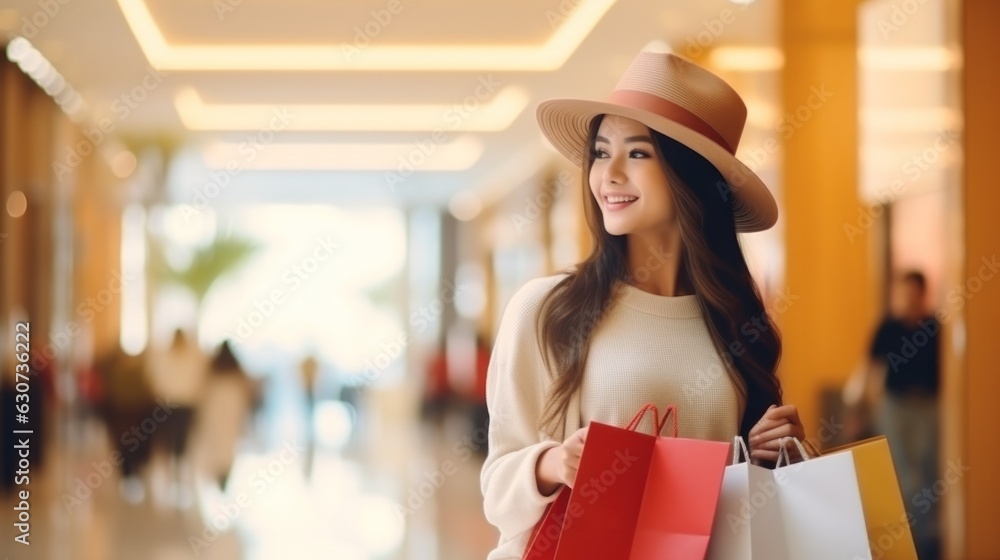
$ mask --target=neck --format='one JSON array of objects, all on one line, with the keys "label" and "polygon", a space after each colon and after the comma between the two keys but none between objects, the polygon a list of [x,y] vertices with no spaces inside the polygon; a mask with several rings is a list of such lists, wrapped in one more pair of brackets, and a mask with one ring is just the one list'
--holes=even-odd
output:
[{"label": "neck", "polygon": [[903,314],[902,319],[904,322],[916,324],[926,316],[925,311],[922,307],[920,308],[910,309],[905,313]]},{"label": "neck", "polygon": [[631,283],[640,290],[662,296],[674,296],[689,295],[695,292],[682,268],[683,246],[678,232],[674,231],[671,235],[659,235],[629,234],[627,241],[627,259]]}]

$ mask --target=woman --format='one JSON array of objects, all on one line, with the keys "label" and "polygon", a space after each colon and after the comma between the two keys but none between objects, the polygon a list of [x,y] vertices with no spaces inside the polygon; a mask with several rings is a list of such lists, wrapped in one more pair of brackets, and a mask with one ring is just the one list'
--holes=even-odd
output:
[{"label": "woman", "polygon": [[215,482],[224,492],[233,464],[237,448],[250,418],[256,391],[254,384],[241,367],[227,340],[223,342],[211,365],[208,377],[197,415],[197,423],[194,432],[194,461],[199,475]]},{"label": "woman", "polygon": [[530,281],[514,295],[505,310],[488,373],[488,404],[491,417],[489,453],[481,477],[486,518],[500,529],[500,543],[488,559],[521,559],[531,530],[563,485],[572,487],[591,420],[623,427],[644,402],[678,405],[680,437],[730,441],[738,434],[749,440],[753,462],[772,465],[782,436],[805,437],[795,406],[781,406],[781,388],[775,373],[781,344],[743,257],[736,233],[766,230],[778,219],[775,201],[758,177],[734,157],[747,112],[737,92],[711,73],[672,54],[643,52],[634,60],[607,103],[576,100],[549,100],[538,106],[540,129],[560,152],[582,168],[588,223],[594,239],[594,252],[569,273]]}]

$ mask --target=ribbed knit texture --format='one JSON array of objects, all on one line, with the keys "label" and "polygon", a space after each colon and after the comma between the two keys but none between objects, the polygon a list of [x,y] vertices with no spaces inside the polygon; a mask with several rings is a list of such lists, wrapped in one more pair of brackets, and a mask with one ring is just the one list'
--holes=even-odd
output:
[{"label": "ribbed knit texture", "polygon": [[[570,433],[592,421],[623,427],[643,404],[654,403],[661,409],[672,403],[679,409],[679,437],[730,442],[737,435],[745,404],[736,385],[731,381],[714,347],[695,296],[665,297],[644,292],[632,286],[621,285],[613,304],[594,331],[581,388],[562,433],[546,434],[537,429],[553,374],[545,369],[536,336],[536,323],[543,298],[563,276],[551,276],[530,281],[511,298],[505,310],[490,363],[487,381],[487,400],[491,416],[488,454],[481,476],[485,515],[501,532],[500,542],[487,560],[513,560],[522,558],[530,533],[558,492],[548,497],[539,494],[534,473],[538,457],[545,450],[561,443]],[[647,420],[640,429],[648,434],[652,424]]]}]

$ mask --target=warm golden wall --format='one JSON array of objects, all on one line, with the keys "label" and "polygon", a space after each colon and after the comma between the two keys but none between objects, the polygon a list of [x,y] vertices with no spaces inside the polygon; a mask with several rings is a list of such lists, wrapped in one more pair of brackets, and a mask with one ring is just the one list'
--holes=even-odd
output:
[{"label": "warm golden wall", "polygon": [[965,454],[968,470],[965,485],[966,559],[984,560],[1000,558],[1000,533],[996,526],[1000,504],[1000,479],[997,467],[1000,463],[1000,447],[996,443],[997,430],[1000,425],[1000,371],[996,349],[1000,328],[1000,278],[983,261],[995,263],[1000,253],[1000,229],[997,218],[1000,202],[997,177],[997,133],[1000,128],[1000,74],[997,69],[1000,40],[997,30],[1000,19],[1000,4],[994,0],[964,0],[962,21],[964,46],[965,178],[964,184],[965,252],[964,282],[968,290],[965,306],[967,335],[965,362]]},{"label": "warm golden wall", "polygon": [[[32,362],[39,369],[56,365],[55,355],[70,359],[78,345],[92,343],[102,352],[118,344],[121,290],[114,290],[113,275],[119,270],[122,181],[112,175],[99,146],[60,173],[57,165],[67,162],[67,147],[88,141],[78,128],[37,85],[15,65],[5,60],[0,61],[0,234],[0,261],[2,268],[0,315],[7,322],[14,312],[24,313],[31,322]],[[12,217],[6,210],[7,197],[16,190],[26,194],[28,208],[22,216]],[[90,298],[102,298],[108,302],[99,313],[79,313],[79,306]],[[52,317],[59,316],[59,324],[52,324]],[[92,331],[93,337],[83,335],[84,330]]]},{"label": "warm golden wall", "polygon": [[822,389],[841,387],[864,353],[877,310],[870,241],[876,235],[871,231],[852,244],[843,225],[855,223],[862,204],[857,195],[857,105],[856,2],[795,1],[782,3],[782,47],[786,61],[782,76],[783,114],[794,114],[799,127],[784,141],[783,168],[786,265],[785,290],[799,297],[777,318],[783,334],[784,353],[780,368],[787,402],[798,404],[811,438],[830,439],[820,429],[819,395]]}]

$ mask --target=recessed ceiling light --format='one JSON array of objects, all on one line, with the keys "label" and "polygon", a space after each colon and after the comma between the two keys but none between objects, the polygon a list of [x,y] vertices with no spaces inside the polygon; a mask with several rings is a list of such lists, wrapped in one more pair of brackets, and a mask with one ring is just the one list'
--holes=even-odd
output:
[{"label": "recessed ceiling light", "polygon": [[777,47],[727,46],[713,49],[709,55],[710,65],[722,70],[742,72],[755,72],[774,71],[782,69],[784,65],[784,53]]},{"label": "recessed ceiling light", "polygon": [[184,125],[191,130],[260,130],[273,121],[272,116],[280,115],[279,130],[298,131],[496,131],[507,129],[528,104],[531,97],[525,89],[515,86],[508,86],[498,90],[488,99],[456,108],[455,104],[248,104],[205,102],[196,90],[189,88],[178,92],[174,99],[176,109]]},{"label": "recessed ceiling light", "polygon": [[908,47],[862,47],[858,49],[858,63],[865,69],[884,71],[946,71],[960,68],[962,64],[962,56],[958,50],[942,46],[912,46]]},{"label": "recessed ceiling light", "polygon": [[265,170],[312,170],[399,171],[408,173],[424,171],[459,171],[471,168],[480,158],[484,150],[483,142],[475,135],[463,135],[447,142],[373,143],[297,143],[275,142],[257,147],[244,143],[214,143],[203,149],[203,157],[207,166],[214,169]]},{"label": "recessed ceiling light", "polygon": [[910,108],[870,108],[862,109],[860,113],[860,121],[863,127],[873,130],[886,131],[935,131],[961,128],[963,121],[961,114],[952,108],[940,106],[929,106]]},{"label": "recessed ceiling light", "polygon": [[132,32],[149,62],[155,69],[172,70],[358,71],[550,71],[561,67],[601,20],[616,0],[575,0],[575,5],[549,38],[541,45],[477,44],[452,44],[438,45],[416,44],[387,45],[369,44],[356,59],[346,53],[342,44],[305,45],[299,44],[172,44],[168,42],[143,0],[118,0],[119,6]]}]

